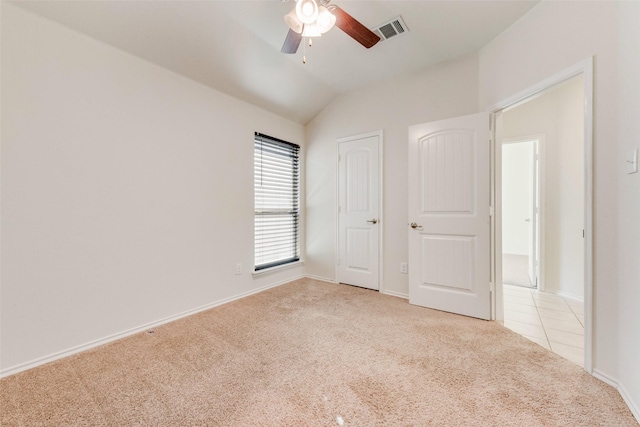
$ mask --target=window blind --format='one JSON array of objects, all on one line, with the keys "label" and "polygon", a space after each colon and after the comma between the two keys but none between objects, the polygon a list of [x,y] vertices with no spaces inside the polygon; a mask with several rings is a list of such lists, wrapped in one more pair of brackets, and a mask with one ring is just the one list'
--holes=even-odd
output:
[{"label": "window blind", "polygon": [[254,186],[255,206],[254,225],[255,271],[299,260],[299,233],[298,229],[299,215],[299,146],[255,132],[254,145]]}]

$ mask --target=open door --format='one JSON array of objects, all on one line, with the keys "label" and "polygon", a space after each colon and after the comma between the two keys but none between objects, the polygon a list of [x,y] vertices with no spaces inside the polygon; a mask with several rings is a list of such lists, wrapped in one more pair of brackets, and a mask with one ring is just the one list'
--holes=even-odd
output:
[{"label": "open door", "polygon": [[483,319],[490,319],[490,172],[489,113],[472,115],[409,127],[409,181],[408,185],[409,207],[409,302],[413,304]]}]

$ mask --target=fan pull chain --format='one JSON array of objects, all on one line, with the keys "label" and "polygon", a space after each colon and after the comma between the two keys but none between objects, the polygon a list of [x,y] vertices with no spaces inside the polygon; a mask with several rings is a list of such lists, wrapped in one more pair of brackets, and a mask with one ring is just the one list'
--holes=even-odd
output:
[{"label": "fan pull chain", "polygon": [[306,43],[303,43],[303,56],[302,60],[303,64],[306,64],[307,60],[306,62]]}]

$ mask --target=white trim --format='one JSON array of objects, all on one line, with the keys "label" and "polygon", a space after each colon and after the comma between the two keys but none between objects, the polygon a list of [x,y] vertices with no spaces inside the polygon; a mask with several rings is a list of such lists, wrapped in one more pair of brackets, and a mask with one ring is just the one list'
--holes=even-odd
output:
[{"label": "white trim", "polygon": [[618,382],[611,377],[607,375],[596,369],[594,369],[592,373],[593,376],[598,379],[613,387],[617,389],[618,387]]},{"label": "white trim", "polygon": [[585,287],[584,285],[585,330],[584,369],[588,372],[593,372],[593,129],[594,125],[593,118],[593,58],[589,57],[583,64],[584,88],[584,131],[585,145],[584,156],[585,178],[584,201],[585,205],[584,220],[585,234],[584,273]]},{"label": "white trim", "polygon": [[640,407],[635,404],[632,399],[630,393],[626,389],[622,383],[619,383],[617,389],[621,396],[638,422],[640,423]]},{"label": "white trim", "polygon": [[299,267],[304,265],[304,260],[300,260],[296,261],[285,264],[283,264],[268,268],[259,270],[253,270],[252,273],[253,276],[258,276],[270,273],[272,273],[292,268]]},{"label": "white trim", "polygon": [[[585,230],[584,247],[584,306],[585,310],[584,351],[584,368],[588,373],[593,373],[593,57],[589,57],[584,60],[518,93],[487,108],[490,113],[496,114],[541,95],[555,87],[559,84],[579,75],[583,75],[584,99],[584,226]],[[497,268],[499,261],[497,257],[497,250],[501,248],[500,242],[496,241],[491,255]],[[493,158],[499,160],[497,153],[501,151],[494,148]],[[501,218],[496,206],[496,218]],[[494,173],[497,177],[499,172],[494,168]],[[498,132],[494,127],[493,133]],[[498,226],[494,227],[494,233]],[[498,193],[495,198],[499,198]]]},{"label": "white trim", "polygon": [[304,277],[309,279],[326,282],[328,283],[337,284],[338,282],[336,280],[319,276],[312,275],[306,274]]},{"label": "white trim", "polygon": [[375,136],[380,136],[380,138],[383,134],[383,130],[375,130],[377,131],[373,131],[360,134],[353,135],[351,136],[343,137],[336,139],[337,143],[349,142],[350,141],[359,139],[363,139]]},{"label": "white trim", "polygon": [[339,281],[338,276],[338,261],[340,254],[340,246],[339,213],[338,208],[339,204],[340,190],[339,176],[340,170],[339,162],[340,144],[341,143],[378,136],[378,219],[379,228],[378,241],[378,292],[384,292],[383,281],[383,258],[384,215],[383,185],[384,181],[383,176],[383,152],[384,154],[383,130],[374,131],[336,139],[336,196],[335,203],[336,221],[335,258],[334,262],[336,283]]},{"label": "white trim", "polygon": [[500,322],[504,322],[503,288],[502,281],[502,230],[497,228],[497,224],[502,224],[502,211],[501,192],[497,192],[497,182],[502,182],[502,149],[497,149],[496,142],[502,139],[502,110],[490,113],[490,212],[494,214],[490,219],[490,261],[492,293],[491,294],[491,319]]},{"label": "white trim", "polygon": [[80,345],[58,352],[7,368],[0,371],[0,378],[2,378],[48,363],[118,340],[180,319],[189,316],[199,313],[224,304],[286,284],[305,277],[302,275],[268,285],[230,297],[193,309],[136,327],[114,334]]},{"label": "white trim", "polygon": [[582,297],[572,294],[568,292],[563,291],[547,290],[546,290],[542,293],[552,294],[565,298],[573,300],[584,303],[584,297]]},{"label": "white trim", "polygon": [[638,422],[640,423],[640,409],[631,398],[630,394],[626,389],[623,384],[618,382],[618,381],[596,369],[593,369],[592,375],[596,378],[602,381],[616,389]]},{"label": "white trim", "polygon": [[380,291],[380,293],[391,296],[408,300],[409,299],[409,295],[404,293],[386,290],[384,291]]},{"label": "white trim", "polygon": [[[560,84],[583,73],[585,77],[585,92],[586,92],[587,80],[592,80],[593,74],[593,58],[589,57],[584,60],[556,74],[497,103],[488,107],[485,111],[493,112],[502,111],[516,107],[522,103],[529,101],[545,93]],[[587,103],[587,93],[585,94],[585,107]],[[591,96],[593,92],[592,88],[588,91]],[[590,79],[587,79],[587,73],[588,71]]]}]

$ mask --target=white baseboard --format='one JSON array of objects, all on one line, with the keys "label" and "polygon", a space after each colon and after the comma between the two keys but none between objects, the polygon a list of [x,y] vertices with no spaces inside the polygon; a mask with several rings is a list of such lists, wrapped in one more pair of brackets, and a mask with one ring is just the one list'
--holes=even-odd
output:
[{"label": "white baseboard", "polygon": [[155,321],[99,339],[58,352],[27,362],[4,369],[0,371],[0,378],[2,378],[66,357],[118,340],[159,326],[182,318],[196,314],[227,303],[288,283],[306,277],[302,275],[278,282],[213,302],[209,304]]},{"label": "white baseboard", "polygon": [[627,405],[638,422],[640,424],[640,408],[631,398],[628,392],[622,383],[618,385],[618,391]]},{"label": "white baseboard", "polygon": [[409,300],[409,295],[407,294],[402,293],[393,291],[383,290],[382,289],[381,293],[387,295],[396,297]]},{"label": "white baseboard", "polygon": [[594,370],[592,375],[597,378],[609,385],[615,388],[619,393],[629,408],[636,420],[640,423],[640,408],[631,398],[625,387],[616,380],[609,376],[597,370]]},{"label": "white baseboard", "polygon": [[308,274],[304,276],[304,277],[315,280],[336,284],[337,282],[336,280],[322,277],[321,276],[309,275]]},{"label": "white baseboard", "polygon": [[540,291],[540,292],[553,294],[561,297],[570,299],[584,303],[584,297],[578,296],[574,294],[567,292],[556,290],[545,289],[545,290]]},{"label": "white baseboard", "polygon": [[609,376],[595,369],[594,368],[592,375],[598,379],[615,388],[618,389],[618,381]]},{"label": "white baseboard", "polygon": [[578,296],[567,292],[559,291],[560,292],[556,292],[556,295],[566,298],[574,300],[580,302],[584,303],[584,297],[582,296]]}]

